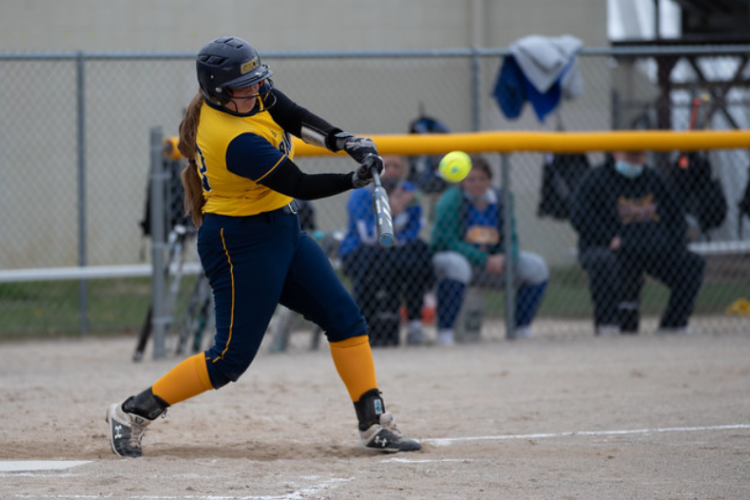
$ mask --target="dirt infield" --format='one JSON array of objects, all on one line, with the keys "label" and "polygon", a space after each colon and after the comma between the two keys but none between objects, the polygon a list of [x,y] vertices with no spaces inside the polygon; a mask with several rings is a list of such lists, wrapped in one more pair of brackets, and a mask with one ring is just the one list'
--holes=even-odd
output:
[{"label": "dirt infield", "polygon": [[497,336],[472,344],[450,347],[406,347],[374,350],[379,380],[387,404],[406,433],[424,441],[423,452],[395,455],[374,455],[356,447],[355,414],[325,346],[313,353],[295,344],[286,354],[262,352],[240,382],[170,408],[167,418],[154,424],[144,439],[144,459],[119,459],[110,452],[104,419],[106,405],[148,386],[177,362],[175,358],[132,364],[133,338],[6,343],[0,346],[0,461],[43,460],[92,461],[62,472],[0,472],[0,499],[256,499],[275,500],[330,499],[750,499],[750,328],[744,323],[739,331],[663,337],[648,333],[639,336],[594,338],[586,326],[560,335],[544,334],[529,340],[507,341]]}]

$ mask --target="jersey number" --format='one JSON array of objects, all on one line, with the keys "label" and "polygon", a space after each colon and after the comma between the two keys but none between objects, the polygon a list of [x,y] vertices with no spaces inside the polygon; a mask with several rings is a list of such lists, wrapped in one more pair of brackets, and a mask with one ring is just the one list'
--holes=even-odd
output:
[{"label": "jersey number", "polygon": [[210,192],[212,189],[209,183],[207,173],[207,168],[204,156],[198,146],[197,149],[200,159],[199,172],[201,179],[202,187],[205,192]]},{"label": "jersey number", "polygon": [[292,148],[292,143],[291,138],[288,132],[284,131],[283,140],[279,144],[279,149],[282,154],[286,155],[290,153]]}]

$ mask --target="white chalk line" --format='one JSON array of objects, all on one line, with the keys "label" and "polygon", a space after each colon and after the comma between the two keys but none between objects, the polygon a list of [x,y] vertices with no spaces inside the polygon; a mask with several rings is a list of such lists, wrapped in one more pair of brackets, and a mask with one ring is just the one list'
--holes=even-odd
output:
[{"label": "white chalk line", "polygon": [[735,430],[750,429],[750,424],[734,424],[731,425],[659,428],[624,430],[584,431],[575,431],[556,433],[544,433],[490,436],[456,437],[457,438],[430,438],[420,440],[421,442],[444,446],[457,442],[466,441],[501,440],[537,439],[584,436],[610,436],[644,434],[675,432],[721,431],[726,430]]},{"label": "white chalk line", "polygon": [[334,488],[339,484],[351,481],[354,477],[349,478],[333,478],[316,485],[286,494],[278,495],[245,495],[241,496],[213,495],[133,495],[129,496],[115,495],[111,493],[102,495],[98,494],[93,495],[81,494],[15,494],[13,498],[26,499],[67,500],[81,500],[111,498],[134,500],[303,500],[307,498],[318,498],[323,491]]},{"label": "white chalk line", "polygon": [[475,460],[471,459],[418,459],[396,458],[392,458],[388,459],[381,460],[382,463],[389,462],[412,463],[427,463],[450,462],[471,462]]},{"label": "white chalk line", "polygon": [[0,473],[5,472],[20,473],[27,472],[50,471],[63,471],[71,468],[90,463],[92,461],[50,461],[28,460],[22,461],[0,461]]}]

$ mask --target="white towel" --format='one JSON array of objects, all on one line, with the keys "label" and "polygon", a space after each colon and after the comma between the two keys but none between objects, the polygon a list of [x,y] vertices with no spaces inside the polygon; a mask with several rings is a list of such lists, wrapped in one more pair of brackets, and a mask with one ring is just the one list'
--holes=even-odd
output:
[{"label": "white towel", "polygon": [[578,65],[576,55],[578,51],[583,45],[581,40],[570,35],[565,35],[558,37],[548,37],[537,35],[531,35],[515,41],[509,49],[525,76],[540,93],[546,93],[565,71],[561,85],[563,97],[570,99],[581,95],[583,91],[583,82]]}]

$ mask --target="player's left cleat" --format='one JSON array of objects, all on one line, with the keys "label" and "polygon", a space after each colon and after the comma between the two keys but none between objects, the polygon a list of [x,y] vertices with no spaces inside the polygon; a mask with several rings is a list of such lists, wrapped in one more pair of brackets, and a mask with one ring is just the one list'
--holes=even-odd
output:
[{"label": "player's left cleat", "polygon": [[123,403],[111,405],[107,410],[106,421],[111,429],[109,433],[111,448],[115,454],[125,457],[142,457],[141,441],[148,425],[160,416],[165,417],[167,409],[170,405],[159,397],[153,394],[152,389],[148,388],[135,396],[128,397]]},{"label": "player's left cleat", "polygon": [[366,449],[389,453],[399,452],[416,451],[422,450],[419,442],[403,435],[396,426],[394,418],[391,413],[385,413],[380,415],[380,422],[372,425],[365,431],[360,431],[361,440],[362,444]]}]

